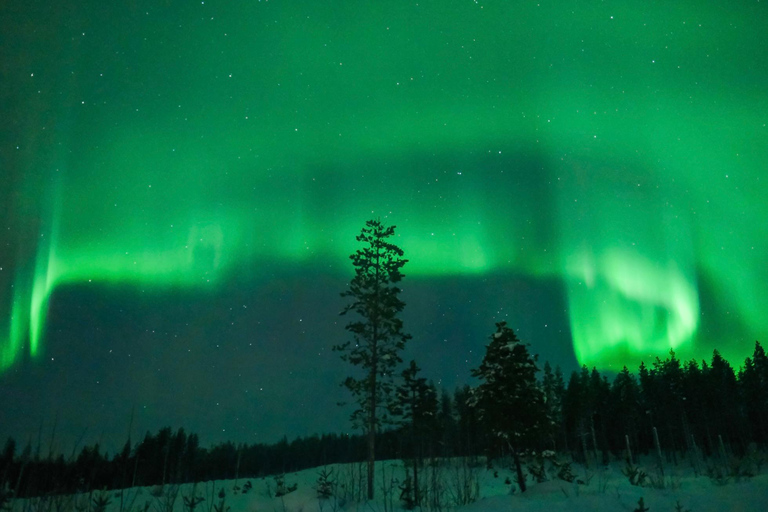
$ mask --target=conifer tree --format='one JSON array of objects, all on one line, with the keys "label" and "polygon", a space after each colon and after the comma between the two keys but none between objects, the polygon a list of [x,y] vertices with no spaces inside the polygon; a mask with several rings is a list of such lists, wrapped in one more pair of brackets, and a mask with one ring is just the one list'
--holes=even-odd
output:
[{"label": "conifer tree", "polygon": [[588,445],[592,445],[592,422],[595,401],[591,383],[591,375],[587,365],[582,365],[581,370],[572,372],[563,402],[564,406],[564,422],[573,442],[573,446],[583,459],[585,464],[589,467]]},{"label": "conifer tree", "polygon": [[402,382],[396,389],[395,413],[402,417],[402,422],[408,431],[412,446],[413,460],[413,479],[414,503],[417,507],[420,503],[419,488],[419,471],[424,454],[424,445],[431,435],[435,434],[437,423],[438,405],[436,391],[433,386],[429,385],[425,378],[418,376],[420,369],[412,359],[409,366],[402,373]]},{"label": "conifer tree", "polygon": [[739,375],[739,381],[744,402],[751,429],[752,439],[763,444],[768,438],[768,358],[762,346],[756,340],[753,356],[746,358],[745,365]]},{"label": "conifer tree", "polygon": [[485,444],[484,432],[481,430],[476,408],[471,406],[472,390],[467,384],[462,387],[457,387],[454,394],[454,408],[457,418],[457,441],[456,450],[458,455],[467,456],[473,456],[477,455]]},{"label": "conifer tree", "polygon": [[582,445],[583,437],[583,422],[582,417],[585,406],[578,372],[574,371],[570,375],[563,399],[563,424],[567,439],[575,454],[581,453],[586,456],[586,450],[578,451]]},{"label": "conifer tree", "polygon": [[669,357],[662,361],[658,356],[654,362],[651,372],[655,377],[658,393],[656,397],[656,426],[660,429],[665,428],[667,443],[670,447],[673,458],[676,457],[679,441],[675,435],[676,431],[683,431],[683,407],[685,400],[683,394],[683,372],[681,364],[674,351],[670,350]]},{"label": "conifer tree", "polygon": [[548,423],[546,432],[552,445],[553,450],[557,449],[556,439],[562,426],[562,393],[564,386],[561,373],[553,372],[549,362],[545,362],[543,369],[542,388]]},{"label": "conifer tree", "polygon": [[472,395],[472,404],[477,408],[481,420],[493,436],[507,445],[512,453],[516,469],[518,485],[523,493],[526,489],[525,478],[523,474],[519,454],[521,448],[538,440],[541,429],[546,425],[546,412],[543,393],[536,379],[537,368],[536,363],[537,356],[532,356],[529,352],[526,344],[521,342],[504,321],[496,324],[497,331],[490,338],[491,342],[486,347],[486,353],[480,367],[472,370],[472,375],[480,379],[481,383]]},{"label": "conifer tree", "polygon": [[440,436],[440,443],[442,446],[442,457],[450,457],[454,455],[457,432],[457,423],[452,399],[448,390],[443,389],[441,394],[439,411],[438,416],[438,425]]},{"label": "conifer tree", "polygon": [[404,277],[401,271],[407,260],[402,258],[404,253],[399,247],[388,241],[395,233],[395,226],[385,226],[378,220],[368,220],[356,240],[365,246],[350,256],[355,270],[355,275],[342,297],[351,297],[351,301],[340,314],[356,313],[357,318],[346,325],[346,330],[352,334],[353,340],[333,347],[334,351],[340,351],[342,360],[362,369],[362,376],[348,376],[343,383],[351,392],[358,406],[352,415],[353,424],[363,430],[366,435],[368,454],[367,469],[368,499],[374,499],[375,437],[382,420],[390,407],[393,389],[392,376],[398,364],[402,362],[399,355],[410,336],[404,333],[402,320],[398,316],[406,305],[399,297],[401,290],[397,285]]},{"label": "conifer tree", "polygon": [[555,395],[559,409],[559,414],[556,420],[558,427],[558,433],[559,437],[562,441],[562,448],[560,449],[568,450],[567,433],[566,433],[564,417],[564,404],[566,389],[563,373],[559,365],[555,367],[554,382]]},{"label": "conifer tree", "polygon": [[698,447],[705,437],[702,433],[706,424],[706,411],[708,399],[703,381],[702,371],[697,361],[693,359],[685,363],[682,384],[682,390],[685,406],[684,410],[685,428],[685,442],[688,449],[693,449],[694,445]]},{"label": "conifer tree", "polygon": [[640,401],[640,388],[635,376],[629,372],[628,367],[624,366],[621,372],[619,372],[614,380],[611,390],[611,402],[612,406],[611,417],[615,428],[612,433],[614,437],[615,445],[621,446],[621,440],[627,435],[633,447],[638,448],[638,426],[640,419],[639,405]]},{"label": "conifer tree", "polygon": [[738,394],[737,383],[735,373],[728,361],[724,359],[718,350],[714,350],[712,360],[708,374],[708,380],[710,396],[710,407],[713,411],[715,433],[721,435],[728,441],[733,442],[741,439],[743,435],[742,429],[744,424],[743,417],[737,403]]},{"label": "conifer tree", "polygon": [[[607,462],[607,443],[606,420],[608,415],[608,411],[610,396],[610,386],[606,377],[601,375],[594,366],[589,377],[589,385],[591,402],[590,433],[594,452],[597,459],[599,450],[602,450],[604,462]],[[599,460],[595,461],[599,464]]]}]

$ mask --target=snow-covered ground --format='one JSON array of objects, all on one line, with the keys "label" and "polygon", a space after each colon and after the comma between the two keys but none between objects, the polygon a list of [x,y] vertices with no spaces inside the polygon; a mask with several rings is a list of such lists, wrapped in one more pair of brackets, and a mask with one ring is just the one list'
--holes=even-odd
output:
[{"label": "snow-covered ground", "polygon": [[[636,511],[640,497],[650,512],[676,512],[768,511],[768,474],[761,472],[750,478],[733,479],[718,483],[704,475],[695,476],[692,467],[682,464],[665,468],[665,488],[632,486],[622,472],[623,462],[599,469],[588,470],[580,466],[573,466],[573,473],[583,484],[554,479],[538,484],[529,478],[527,493],[510,492],[515,473],[509,468],[477,466],[471,467],[457,460],[441,462],[437,470],[422,468],[419,478],[425,488],[422,509],[464,512],[539,511]],[[375,501],[369,502],[359,499],[365,486],[363,464],[332,465],[283,475],[283,490],[295,489],[280,497],[280,484],[275,477],[251,478],[174,486],[169,485],[32,500],[15,500],[12,512],[323,512],[348,511],[397,512],[404,509],[399,497],[405,476],[403,461],[377,462]],[[323,471],[334,488],[334,497],[318,499],[318,481]],[[479,494],[477,501],[461,505],[456,504],[474,494]],[[652,464],[642,464],[651,475],[657,476]],[[200,502],[192,511],[189,506],[194,496]],[[98,504],[100,496],[102,505],[108,499],[108,504],[101,510]]]}]

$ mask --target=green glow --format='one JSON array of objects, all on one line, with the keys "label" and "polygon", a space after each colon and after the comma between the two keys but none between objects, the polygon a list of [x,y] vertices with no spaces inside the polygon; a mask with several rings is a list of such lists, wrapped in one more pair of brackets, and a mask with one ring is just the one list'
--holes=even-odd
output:
[{"label": "green glow", "polygon": [[696,331],[699,311],[696,289],[671,261],[667,268],[631,253],[612,251],[595,261],[587,255],[580,255],[569,269],[569,290],[570,315],[576,354],[579,361],[588,364],[606,363],[621,366],[627,351],[652,357],[680,347],[691,340]]},{"label": "green glow", "polygon": [[[395,224],[409,259],[408,277],[510,273],[565,281],[575,352],[580,362],[602,366],[627,363],[674,348],[683,356],[708,357],[714,344],[733,361],[743,358],[768,327],[764,306],[768,301],[768,217],[765,163],[768,159],[766,35],[766,5],[693,1],[650,7],[632,1],[590,6],[588,2],[516,3],[445,0],[332,9],[320,2],[211,2],[182,8],[95,9],[93,18],[37,34],[15,34],[30,51],[24,59],[2,53],[15,72],[13,96],[20,125],[2,136],[3,148],[19,146],[7,172],[18,177],[17,198],[6,223],[12,244],[0,266],[14,274],[0,296],[0,371],[17,362],[27,342],[31,356],[42,354],[48,300],[59,285],[95,282],[162,288],[206,288],[264,260],[297,263],[322,260],[341,274],[362,222],[373,215]],[[744,326],[731,340],[713,339],[700,329],[700,276],[715,287],[716,300]],[[57,180],[56,194],[41,193],[48,181]]]}]

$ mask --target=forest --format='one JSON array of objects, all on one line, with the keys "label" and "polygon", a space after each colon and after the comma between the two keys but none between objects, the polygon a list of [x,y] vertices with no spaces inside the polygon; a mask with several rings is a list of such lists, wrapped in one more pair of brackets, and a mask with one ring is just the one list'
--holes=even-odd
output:
[{"label": "forest", "polygon": [[[583,367],[566,378],[560,370],[545,363],[537,373],[536,385],[546,419],[545,428],[539,428],[517,448],[524,456],[550,449],[563,458],[594,467],[616,459],[631,462],[632,455],[660,453],[660,464],[692,464],[697,473],[713,472],[711,461],[729,460],[723,472],[747,471],[741,461],[755,453],[768,442],[768,358],[761,344],[756,341],[753,354],[736,369],[715,350],[710,361],[680,361],[672,351],[665,359],[658,358],[632,372],[625,366],[617,375]],[[281,441],[275,444],[222,444],[205,448],[196,434],[164,427],[136,442],[129,438],[120,453],[108,454],[97,445],[73,449],[71,453],[54,453],[42,432],[36,441],[28,440],[23,447],[9,437],[0,456],[0,484],[5,496],[26,497],[145,486],[267,476],[335,463],[358,462],[366,459],[366,438],[362,435],[326,434]],[[377,459],[430,460],[435,458],[464,457],[486,465],[508,456],[508,447],[479,416],[477,387],[464,386],[452,391],[441,390],[421,376],[414,362],[403,373],[395,402],[412,408],[396,410],[377,438]],[[515,411],[504,411],[505,415],[514,416]]]}]

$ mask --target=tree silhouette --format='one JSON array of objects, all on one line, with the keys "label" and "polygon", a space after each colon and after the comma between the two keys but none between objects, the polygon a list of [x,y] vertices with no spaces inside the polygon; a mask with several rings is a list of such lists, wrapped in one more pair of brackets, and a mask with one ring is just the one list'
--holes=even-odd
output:
[{"label": "tree silhouette", "polygon": [[428,384],[425,378],[418,376],[420,370],[415,361],[411,360],[409,367],[402,372],[402,383],[396,388],[395,412],[402,417],[402,424],[409,430],[413,457],[413,490],[414,503],[417,507],[421,502],[419,492],[419,470],[424,454],[424,446],[437,430],[438,403],[436,390]]},{"label": "tree silhouette", "polygon": [[507,326],[505,321],[496,324],[497,331],[491,336],[491,343],[486,346],[486,353],[480,367],[472,370],[472,375],[479,378],[481,382],[474,392],[472,403],[478,409],[481,420],[494,438],[506,444],[511,451],[516,468],[518,484],[523,493],[526,489],[525,481],[519,456],[519,448],[536,440],[546,425],[546,409],[543,393],[536,379],[537,367],[535,362],[536,358],[529,353],[527,346],[518,339],[512,329]]},{"label": "tree silhouette", "polygon": [[352,415],[353,424],[364,431],[367,437],[368,457],[368,499],[374,499],[375,440],[382,418],[379,413],[386,417],[393,389],[392,376],[398,364],[402,361],[399,355],[410,336],[404,333],[402,321],[398,316],[406,304],[398,297],[401,291],[396,284],[404,277],[401,271],[407,260],[403,259],[403,250],[387,241],[395,232],[395,226],[385,226],[378,220],[368,220],[356,240],[365,246],[350,256],[355,270],[355,275],[348,287],[341,295],[353,299],[340,314],[355,313],[358,318],[345,326],[353,336],[353,340],[333,347],[334,351],[340,351],[342,360],[361,368],[363,375],[359,377],[350,376],[342,383],[350,390],[359,407]]},{"label": "tree silhouette", "polygon": [[746,358],[745,365],[739,375],[739,379],[751,430],[752,438],[758,442],[765,443],[768,438],[768,357],[759,342],[755,342],[755,349],[751,358]]}]

